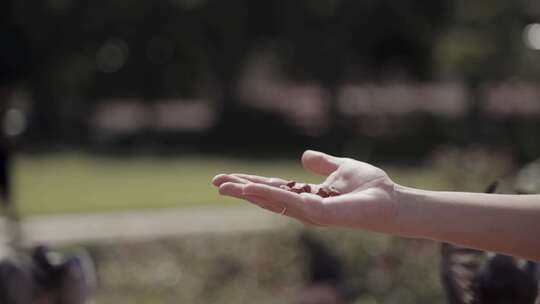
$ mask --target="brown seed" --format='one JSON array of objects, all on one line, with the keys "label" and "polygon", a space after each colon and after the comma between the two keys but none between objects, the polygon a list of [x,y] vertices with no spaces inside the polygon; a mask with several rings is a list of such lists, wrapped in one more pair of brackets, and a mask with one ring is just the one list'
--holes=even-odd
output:
[{"label": "brown seed", "polygon": [[303,192],[302,188],[291,188],[290,191],[294,192],[299,194]]},{"label": "brown seed", "polygon": [[337,196],[341,194],[337,189],[331,186],[330,186],[328,190],[329,194],[329,196],[334,197],[332,196]]},{"label": "brown seed", "polygon": [[311,193],[311,186],[307,184],[306,184],[301,188],[303,191],[304,192]]},{"label": "brown seed", "polygon": [[[280,188],[289,191],[300,194],[301,193],[312,193],[313,189],[312,189],[311,185],[307,184],[298,183],[294,181],[290,181],[285,184],[286,185],[281,185]],[[325,190],[325,194],[328,195],[328,194]],[[320,189],[319,192],[321,191]]]},{"label": "brown seed", "polygon": [[291,188],[291,189],[295,189],[300,190],[303,188],[302,184],[298,183],[294,183],[296,184],[292,187]]},{"label": "brown seed", "polygon": [[328,192],[325,189],[321,188],[320,188],[316,194],[324,198],[328,197],[330,196]]}]

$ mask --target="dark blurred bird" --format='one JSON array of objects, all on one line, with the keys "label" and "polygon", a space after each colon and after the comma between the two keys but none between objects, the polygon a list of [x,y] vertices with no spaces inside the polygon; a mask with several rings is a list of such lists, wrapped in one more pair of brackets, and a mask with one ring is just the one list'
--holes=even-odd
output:
[{"label": "dark blurred bird", "polygon": [[[443,243],[441,247],[441,274],[442,282],[447,294],[448,302],[452,304],[510,304],[540,304],[539,290],[540,274],[540,267],[538,263],[490,252],[476,250],[451,244]],[[486,193],[494,193],[498,183],[494,183],[487,188]]]},{"label": "dark blurred bird", "polygon": [[0,263],[0,303],[13,304],[32,304],[32,282],[31,273],[26,269],[21,261],[14,259],[3,259]]},{"label": "dark blurred bird", "polygon": [[31,267],[34,284],[33,288],[34,298],[34,303],[47,304],[82,304],[89,303],[95,290],[95,279],[94,266],[89,256],[82,252],[71,256],[62,256],[58,253],[44,246],[37,246],[32,253],[32,267]]}]

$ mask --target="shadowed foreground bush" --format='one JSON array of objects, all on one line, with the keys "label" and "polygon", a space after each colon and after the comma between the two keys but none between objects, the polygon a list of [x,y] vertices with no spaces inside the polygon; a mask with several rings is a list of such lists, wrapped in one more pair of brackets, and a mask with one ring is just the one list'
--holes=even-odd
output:
[{"label": "shadowed foreground bush", "polygon": [[[94,245],[89,246],[96,260],[100,282],[98,303],[245,303],[292,303],[308,282],[308,253],[304,251],[299,240],[305,229],[292,225],[285,230],[256,234],[228,235],[202,235],[147,242],[125,242]],[[437,245],[431,242],[390,238],[377,234],[369,234],[356,231],[330,230],[309,230],[309,235],[324,244],[340,261],[343,267],[343,286],[354,295],[350,303],[445,303],[439,282]]]}]

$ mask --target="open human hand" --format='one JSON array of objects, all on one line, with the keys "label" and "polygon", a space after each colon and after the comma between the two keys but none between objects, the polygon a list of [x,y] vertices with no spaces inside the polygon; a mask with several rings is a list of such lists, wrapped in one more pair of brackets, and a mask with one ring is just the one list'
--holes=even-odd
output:
[{"label": "open human hand", "polygon": [[[311,184],[302,191],[290,191],[293,184],[285,179],[244,174],[222,174],[215,176],[212,182],[219,189],[220,194],[245,200],[270,211],[291,217],[310,225],[359,228],[385,232],[395,232],[396,228],[397,203],[394,193],[395,184],[383,170],[366,163],[347,158],[341,158],[319,152],[307,150],[302,157],[302,163],[305,169],[327,177],[321,184]],[[326,192],[334,195],[320,195]]]}]

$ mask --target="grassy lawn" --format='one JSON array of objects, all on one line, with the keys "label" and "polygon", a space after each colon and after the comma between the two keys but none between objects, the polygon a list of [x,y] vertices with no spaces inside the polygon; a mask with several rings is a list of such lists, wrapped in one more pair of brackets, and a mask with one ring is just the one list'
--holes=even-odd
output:
[{"label": "grassy lawn", "polygon": [[[278,161],[248,161],[214,158],[198,158],[194,157],[174,158],[103,158],[77,154],[63,154],[32,157],[20,157],[15,163],[15,197],[19,208],[24,215],[78,212],[118,211],[135,209],[227,205],[241,203],[231,199],[220,197],[210,183],[212,176],[222,172],[245,172],[270,176],[279,176],[296,180],[316,182],[321,179],[304,171],[299,162],[282,160]],[[394,180],[406,185],[434,189],[448,189],[449,185],[442,172],[425,168],[391,167],[383,166]]]}]

